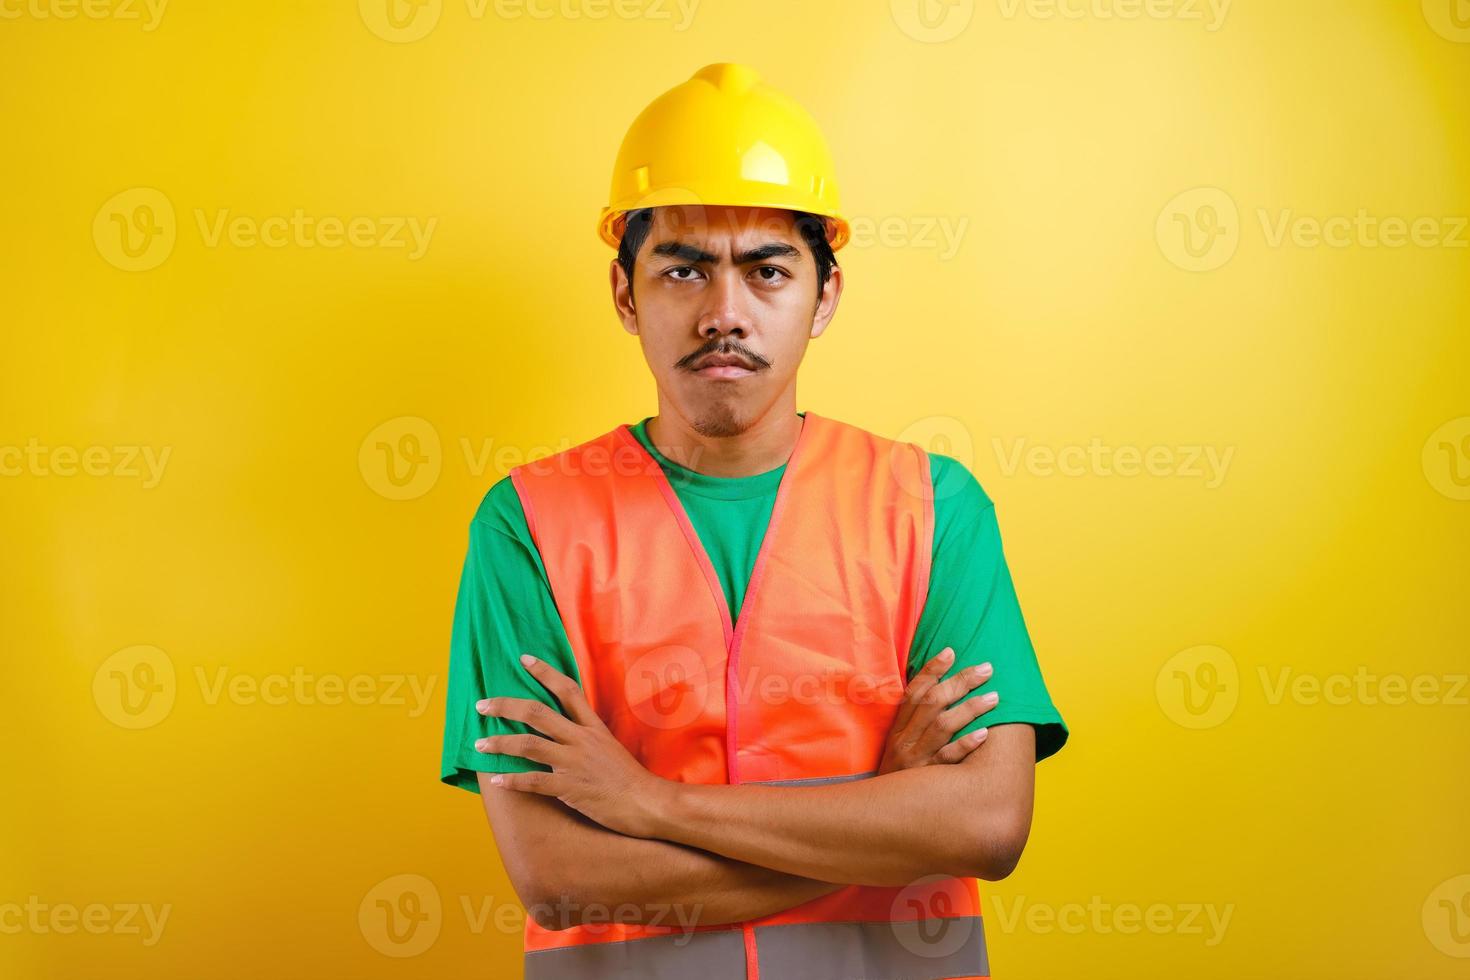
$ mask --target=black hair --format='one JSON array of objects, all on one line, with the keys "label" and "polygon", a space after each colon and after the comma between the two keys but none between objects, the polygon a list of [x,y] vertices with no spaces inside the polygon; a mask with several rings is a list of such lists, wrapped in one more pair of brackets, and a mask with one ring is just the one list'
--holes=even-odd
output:
[{"label": "black hair", "polygon": [[[838,265],[827,237],[825,219],[819,215],[802,211],[793,211],[796,227],[812,253],[816,267],[817,279],[817,295],[819,300],[832,269]],[[631,287],[636,256],[651,230],[653,211],[651,206],[627,212],[624,231],[619,244],[617,260],[624,270]]]}]

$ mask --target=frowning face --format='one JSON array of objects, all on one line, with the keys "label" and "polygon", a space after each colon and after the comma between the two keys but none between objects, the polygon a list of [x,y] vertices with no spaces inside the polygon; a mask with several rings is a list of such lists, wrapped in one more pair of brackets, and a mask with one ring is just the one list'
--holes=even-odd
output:
[{"label": "frowning face", "polygon": [[730,206],[655,207],[651,227],[636,256],[631,283],[618,262],[611,264],[614,301],[626,329],[640,338],[643,353],[659,388],[661,413],[666,404],[700,434],[713,437],[738,435],[786,398],[793,412],[796,374],[809,341],[826,330],[841,294],[841,270],[835,266],[819,294],[816,264],[790,210]]}]

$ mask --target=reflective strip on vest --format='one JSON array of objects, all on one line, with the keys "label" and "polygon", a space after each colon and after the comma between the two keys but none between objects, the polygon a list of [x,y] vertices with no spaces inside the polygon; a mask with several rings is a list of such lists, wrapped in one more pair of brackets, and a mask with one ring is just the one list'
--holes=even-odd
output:
[{"label": "reflective strip on vest", "polygon": [[[897,922],[828,922],[756,927],[760,980],[937,980],[989,978],[989,966],[982,919],[979,915]],[[746,980],[746,955],[740,931],[694,933],[617,942],[587,944],[529,952],[525,957],[525,980]]]},{"label": "reflective strip on vest", "polygon": [[614,942],[592,943],[527,952],[524,957],[524,980],[690,980],[746,980],[746,958],[741,930],[701,932]]},{"label": "reflective strip on vest", "polygon": [[981,916],[958,917],[892,922],[828,922],[758,927],[755,931],[759,955],[759,976],[764,980],[940,980],[944,978],[988,976],[989,968]]}]

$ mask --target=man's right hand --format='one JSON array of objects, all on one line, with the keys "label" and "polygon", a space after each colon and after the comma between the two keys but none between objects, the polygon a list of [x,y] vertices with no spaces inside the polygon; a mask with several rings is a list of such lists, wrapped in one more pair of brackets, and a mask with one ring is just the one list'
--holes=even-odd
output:
[{"label": "man's right hand", "polygon": [[945,680],[940,679],[953,663],[955,651],[947,647],[927,663],[909,683],[886,741],[879,774],[929,765],[959,763],[985,740],[989,729],[981,728],[952,743],[951,736],[977,717],[991,710],[1000,698],[996,692],[971,698],[951,708],[947,707],[990,679],[994,670],[989,663],[970,667]]}]

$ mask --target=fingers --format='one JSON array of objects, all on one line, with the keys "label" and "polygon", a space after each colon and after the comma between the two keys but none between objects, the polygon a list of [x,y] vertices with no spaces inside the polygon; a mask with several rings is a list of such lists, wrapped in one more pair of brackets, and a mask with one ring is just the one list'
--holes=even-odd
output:
[{"label": "fingers", "polygon": [[512,734],[491,736],[477,740],[474,745],[477,752],[516,756],[556,767],[561,764],[563,757],[563,747],[557,743],[538,736],[527,734]]},{"label": "fingers", "polygon": [[988,728],[982,728],[966,735],[962,738],[949,743],[935,753],[934,762],[938,764],[952,764],[960,762],[965,758],[976,748],[985,741],[988,734]]},{"label": "fingers", "polygon": [[968,696],[993,677],[993,666],[989,662],[966,668],[950,678],[933,682],[918,695],[905,729],[896,729],[900,765],[909,766],[956,762],[966,757],[984,738],[967,735],[965,740],[952,741],[954,734],[994,707],[1000,698],[998,692],[988,692],[979,696]]},{"label": "fingers", "polygon": [[530,674],[555,696],[569,718],[579,725],[601,725],[601,720],[590,707],[580,686],[575,680],[557,670],[545,661],[525,653],[520,659]]},{"label": "fingers", "polygon": [[953,676],[935,685],[926,696],[941,708],[953,704],[990,679],[993,673],[992,663],[987,662],[966,668]]},{"label": "fingers", "polygon": [[[999,692],[988,692],[977,697],[972,697],[937,715],[931,722],[921,742],[934,747],[930,750],[936,755],[954,744],[953,735],[964,728],[974,720],[992,709],[999,701]],[[961,757],[968,754],[968,749],[963,752]],[[965,737],[969,738],[975,733],[971,733]]]},{"label": "fingers", "polygon": [[922,702],[924,695],[938,682],[953,663],[955,655],[953,647],[947,647],[938,654],[929,660],[908,684],[891,730],[901,731],[909,725],[916,709]]},{"label": "fingers", "polygon": [[[946,748],[952,745],[953,735],[981,715],[992,709],[999,699],[998,692],[989,692],[978,697],[972,697],[949,709],[935,714],[913,740],[915,752],[919,758],[927,760],[935,758]],[[967,748],[960,756],[969,754]],[[967,670],[957,677],[970,672]]]},{"label": "fingers", "polygon": [[496,774],[490,778],[490,783],[496,787],[548,796],[559,796],[559,784],[556,774],[538,771],[533,772]]},{"label": "fingers", "polygon": [[[933,684],[920,694],[907,726],[903,730],[906,738],[926,746],[926,751],[933,752],[947,742],[949,735],[963,726],[958,724],[948,729],[931,732],[946,706],[958,701],[989,680],[993,672],[992,664],[988,663],[966,668],[948,679]],[[973,716],[967,716],[966,723]]]},{"label": "fingers", "polygon": [[962,729],[972,721],[993,709],[1000,699],[999,693],[992,691],[979,696],[970,698],[941,713],[935,721],[934,726],[946,729],[949,736]]},{"label": "fingers", "polygon": [[567,743],[581,730],[577,724],[541,702],[522,698],[496,697],[479,701],[475,707],[481,715],[499,717],[522,722],[558,742]]}]

